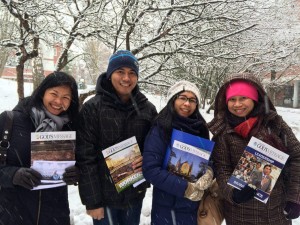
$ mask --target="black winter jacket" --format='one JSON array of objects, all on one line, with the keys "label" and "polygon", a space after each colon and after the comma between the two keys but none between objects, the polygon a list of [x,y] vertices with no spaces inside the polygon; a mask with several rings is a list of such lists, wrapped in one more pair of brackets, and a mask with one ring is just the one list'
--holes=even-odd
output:
[{"label": "black winter jacket", "polygon": [[132,100],[127,104],[122,103],[112,87],[111,81],[107,80],[104,72],[98,79],[96,88],[97,94],[84,104],[80,112],[77,136],[76,161],[81,173],[79,185],[79,191],[82,202],[89,209],[94,209],[107,206],[118,208],[125,208],[144,198],[146,189],[150,185],[145,182],[135,188],[130,187],[120,193],[117,192],[110,175],[101,151],[135,135],[139,146],[142,153],[145,138],[151,126],[152,119],[158,114],[155,107],[139,90],[137,85],[132,92]]},{"label": "black winter jacket", "polygon": [[[7,225],[68,225],[70,224],[67,186],[55,188],[31,191],[20,186],[15,186],[12,182],[15,172],[21,167],[30,167],[31,160],[30,133],[35,131],[35,129],[31,118],[24,108],[29,99],[25,99],[15,107],[13,111],[14,117],[10,147],[7,152],[6,166],[0,167],[0,184],[1,188],[0,193],[0,224]],[[0,116],[0,133],[2,133],[5,119],[5,115],[3,112]],[[68,124],[63,127],[63,130],[70,130],[72,125]]]}]

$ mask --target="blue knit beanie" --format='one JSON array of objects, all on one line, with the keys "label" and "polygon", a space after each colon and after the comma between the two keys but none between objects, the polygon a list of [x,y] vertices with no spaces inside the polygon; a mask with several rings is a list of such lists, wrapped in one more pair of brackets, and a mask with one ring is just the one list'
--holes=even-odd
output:
[{"label": "blue knit beanie", "polygon": [[107,79],[109,79],[114,71],[122,67],[128,67],[135,71],[138,77],[139,71],[139,67],[137,59],[130,51],[126,50],[120,50],[116,52],[109,58],[109,62],[106,75]]}]

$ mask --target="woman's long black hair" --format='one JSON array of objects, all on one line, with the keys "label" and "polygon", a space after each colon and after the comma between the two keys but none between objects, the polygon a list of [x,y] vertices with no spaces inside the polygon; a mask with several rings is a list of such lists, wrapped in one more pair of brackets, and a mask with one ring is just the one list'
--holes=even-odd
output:
[{"label": "woman's long black hair", "polygon": [[30,109],[33,107],[35,107],[39,109],[42,109],[43,103],[43,98],[46,90],[53,87],[62,86],[66,86],[70,87],[71,91],[72,99],[69,107],[66,112],[68,115],[71,121],[75,122],[74,121],[77,117],[79,109],[79,103],[78,90],[76,82],[74,78],[68,74],[64,72],[54,72],[49,74],[33,92],[31,96],[29,105]]}]

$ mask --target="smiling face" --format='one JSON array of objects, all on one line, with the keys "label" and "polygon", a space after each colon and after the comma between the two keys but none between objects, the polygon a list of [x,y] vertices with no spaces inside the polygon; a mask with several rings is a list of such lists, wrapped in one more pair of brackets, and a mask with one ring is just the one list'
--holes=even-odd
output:
[{"label": "smiling face", "polygon": [[229,112],[236,116],[241,117],[246,117],[253,109],[255,105],[253,100],[247,97],[241,96],[233,96],[228,100],[227,105]]},{"label": "smiling face", "polygon": [[72,97],[71,88],[68,86],[55,86],[57,87],[47,88],[45,92],[43,98],[43,104],[47,111],[54,115],[58,115],[67,110],[69,107],[71,103]]},{"label": "smiling face", "polygon": [[272,170],[271,171],[271,166],[267,165],[266,165],[263,170],[263,173],[266,175],[270,175],[270,174]]},{"label": "smiling face", "polygon": [[115,89],[117,94],[123,102],[127,102],[130,98],[131,93],[134,88],[136,87],[138,79],[137,75],[134,71],[134,70],[128,67],[121,67],[113,72],[111,76],[111,80],[112,84]]},{"label": "smiling face", "polygon": [[187,91],[180,93],[177,97],[174,102],[174,108],[178,115],[182,116],[183,117],[188,117],[193,114],[197,107],[197,99],[194,93]]}]

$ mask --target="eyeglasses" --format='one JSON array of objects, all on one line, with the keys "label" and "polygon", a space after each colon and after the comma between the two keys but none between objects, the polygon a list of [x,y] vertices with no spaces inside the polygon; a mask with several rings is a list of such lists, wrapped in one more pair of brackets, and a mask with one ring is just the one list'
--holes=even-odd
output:
[{"label": "eyeglasses", "polygon": [[178,94],[177,99],[183,103],[186,103],[187,101],[191,104],[196,104],[194,105],[198,104],[198,102],[196,98],[189,98],[183,95],[179,95]]}]

